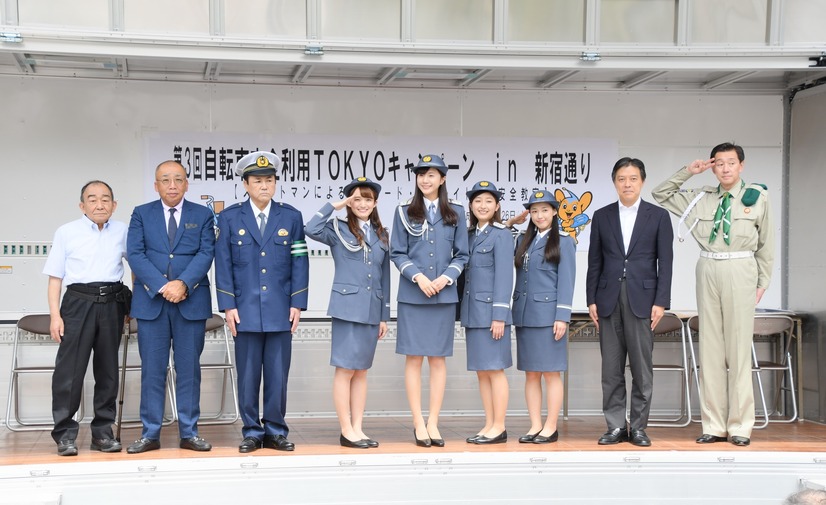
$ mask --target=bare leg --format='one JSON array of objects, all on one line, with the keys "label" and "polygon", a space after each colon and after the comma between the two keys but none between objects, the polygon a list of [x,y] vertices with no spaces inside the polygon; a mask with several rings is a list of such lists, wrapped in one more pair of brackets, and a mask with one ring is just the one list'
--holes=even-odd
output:
[{"label": "bare leg", "polygon": [[488,378],[490,382],[492,411],[492,423],[484,436],[491,438],[500,435],[505,429],[505,420],[509,397],[509,391],[507,379],[504,370],[488,371]]},{"label": "bare leg", "polygon": [[351,384],[355,371],[337,367],[335,371],[333,387],[333,395],[334,405],[341,429],[341,434],[349,440],[355,441],[360,439],[353,427],[350,416],[351,400]]},{"label": "bare leg", "polygon": [[491,388],[490,371],[477,371],[477,375],[479,384],[480,394],[485,414],[485,426],[476,434],[480,435],[484,435],[491,430],[493,423],[493,400]]},{"label": "bare leg", "polygon": [[367,370],[356,370],[350,384],[350,404],[351,420],[354,432],[361,439],[369,438],[364,434],[362,425],[364,412],[366,403],[367,389]]},{"label": "bare leg", "polygon": [[564,391],[560,372],[545,372],[542,374],[545,380],[548,410],[547,418],[540,435],[545,436],[549,436],[557,430],[557,423],[559,414],[562,404]]},{"label": "bare leg", "polygon": [[536,434],[542,429],[541,410],[542,405],[541,372],[526,372],[525,395],[531,426],[527,434]]},{"label": "bare leg", "polygon": [[427,430],[428,434],[431,439],[442,439],[438,427],[439,416],[443,401],[446,384],[446,376],[447,374],[445,357],[432,357],[428,357],[430,381],[430,395],[429,414],[427,424]]},{"label": "bare leg", "polygon": [[428,438],[425,422],[422,414],[421,395],[421,379],[423,356],[406,356],[405,367],[405,383],[408,400],[413,420],[414,429],[416,433],[416,438],[423,440]]}]

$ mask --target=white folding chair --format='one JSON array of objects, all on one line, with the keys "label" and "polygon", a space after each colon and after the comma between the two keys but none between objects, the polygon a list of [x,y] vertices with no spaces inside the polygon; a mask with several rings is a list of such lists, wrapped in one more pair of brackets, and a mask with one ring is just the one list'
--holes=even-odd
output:
[{"label": "white folding chair", "polygon": [[[236,372],[233,364],[230,343],[231,337],[223,317],[218,314],[214,314],[206,323],[205,333],[222,331],[223,337],[223,347],[221,361],[201,363],[201,370],[214,370],[222,372],[222,388],[220,393],[219,408],[213,415],[201,416],[198,421],[198,425],[221,424],[232,424],[239,419],[237,384]],[[227,389],[229,386],[234,401],[230,410],[231,416],[225,417],[228,411],[226,404]]]},{"label": "white folding chair", "polygon": [[653,372],[675,372],[679,374],[681,388],[680,399],[681,397],[680,415],[673,418],[650,418],[648,425],[655,427],[685,427],[691,423],[691,406],[689,382],[689,369],[688,348],[690,344],[687,339],[685,326],[678,316],[667,311],[654,329],[655,338],[679,330],[681,338],[681,350],[682,358],[680,363],[668,364],[662,364],[654,363]]}]

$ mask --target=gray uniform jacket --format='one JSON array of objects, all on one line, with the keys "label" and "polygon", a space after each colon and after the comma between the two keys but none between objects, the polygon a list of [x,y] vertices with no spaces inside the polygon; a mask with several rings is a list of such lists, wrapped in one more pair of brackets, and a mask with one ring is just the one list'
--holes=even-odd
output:
[{"label": "gray uniform jacket", "polygon": [[490,223],[478,236],[475,229],[469,231],[470,256],[465,272],[464,294],[461,307],[461,325],[470,328],[488,328],[494,320],[512,324],[510,305],[514,274],[513,237],[511,232],[500,223]]},{"label": "gray uniform jacket", "polygon": [[[560,264],[545,262],[543,258],[547,235],[540,240],[534,239],[534,243],[528,248],[529,257],[522,267],[516,270],[516,280],[513,298],[513,322],[514,326],[537,327],[551,327],[556,320],[570,322],[576,270],[576,247],[571,236],[560,234]],[[517,247],[524,238],[523,234],[517,241]]]},{"label": "gray uniform jacket", "polygon": [[333,220],[329,219],[335,208],[328,202],[305,225],[305,235],[329,246],[336,266],[327,314],[332,317],[347,321],[374,325],[390,319],[390,260],[388,248],[378,237],[376,231],[371,228],[365,249],[349,251],[341,241],[346,241],[352,249],[359,246],[359,242],[350,231],[345,219],[338,219],[338,234],[336,233]]},{"label": "gray uniform jacket", "polygon": [[[458,303],[456,281],[468,260],[468,235],[464,209],[460,204],[450,201],[452,208],[458,215],[457,224],[452,226],[445,223],[439,211],[433,224],[427,221],[420,224],[412,224],[407,215],[409,201],[396,208],[391,240],[391,259],[399,270],[401,275],[397,297],[398,302],[413,304],[425,304]],[[428,279],[434,280],[443,274],[453,281],[436,295],[428,298],[412,280],[415,274],[423,273]]]}]

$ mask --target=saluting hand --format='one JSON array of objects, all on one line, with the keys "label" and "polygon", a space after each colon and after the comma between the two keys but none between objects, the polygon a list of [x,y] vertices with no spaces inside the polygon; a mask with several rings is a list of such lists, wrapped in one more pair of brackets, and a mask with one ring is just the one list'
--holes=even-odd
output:
[{"label": "saluting hand", "polygon": [[713,167],[714,165],[714,159],[700,160],[695,160],[686,167],[689,172],[696,175],[705,171]]},{"label": "saluting hand", "polygon": [[508,227],[512,227],[513,225],[520,224],[520,225],[525,223],[530,213],[530,209],[527,209],[522,212],[507,220],[504,224]]},{"label": "saluting hand", "polygon": [[349,196],[343,200],[333,203],[332,204],[335,210],[339,211],[348,206],[352,203],[353,198],[352,194],[351,196]]}]

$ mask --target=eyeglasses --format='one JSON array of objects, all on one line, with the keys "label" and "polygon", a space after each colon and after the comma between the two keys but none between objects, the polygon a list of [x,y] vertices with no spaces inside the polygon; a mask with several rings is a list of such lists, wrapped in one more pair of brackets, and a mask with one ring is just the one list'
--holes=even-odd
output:
[{"label": "eyeglasses", "polygon": [[174,182],[176,186],[182,186],[186,181],[186,179],[181,177],[174,178],[168,178],[156,179],[156,182],[165,187],[170,186]]},{"label": "eyeglasses", "polygon": [[735,167],[739,164],[739,160],[728,160],[730,161],[719,160],[714,163],[715,168],[722,168],[726,166],[730,168],[734,168]]}]

